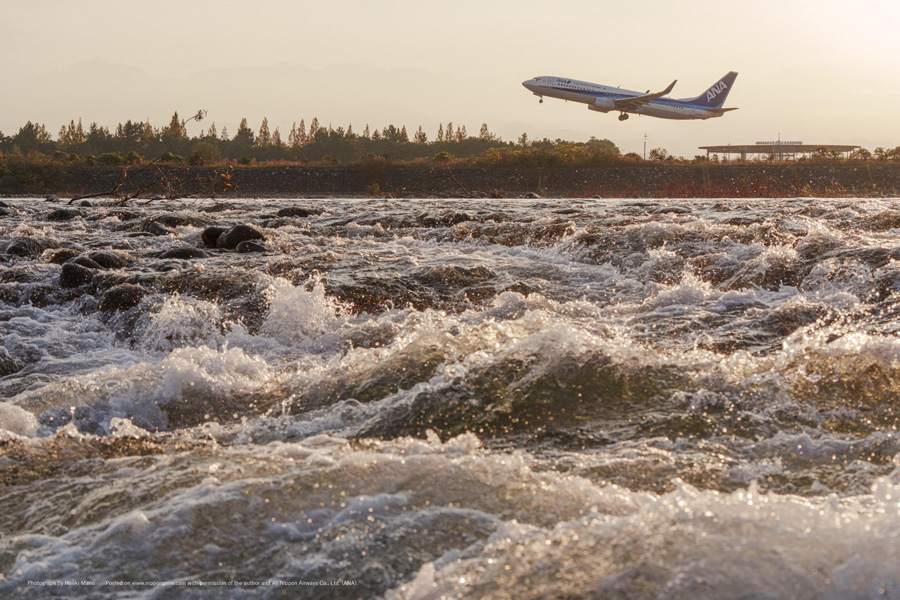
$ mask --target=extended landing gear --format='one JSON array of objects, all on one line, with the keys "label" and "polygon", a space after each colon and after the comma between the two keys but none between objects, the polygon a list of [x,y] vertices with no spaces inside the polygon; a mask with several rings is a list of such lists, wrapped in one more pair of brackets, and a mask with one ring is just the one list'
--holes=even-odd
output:
[{"label": "extended landing gear", "polygon": [[623,112],[623,113],[620,114],[618,118],[619,121],[624,121],[628,119],[629,117],[629,115],[628,114]]},{"label": "extended landing gear", "polygon": [[539,100],[539,103],[543,103],[543,99],[541,97]]}]

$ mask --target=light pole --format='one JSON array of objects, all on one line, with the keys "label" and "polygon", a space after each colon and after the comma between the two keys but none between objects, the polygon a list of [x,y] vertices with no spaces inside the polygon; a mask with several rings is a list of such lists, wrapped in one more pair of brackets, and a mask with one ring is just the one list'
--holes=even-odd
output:
[{"label": "light pole", "polygon": [[643,160],[646,160],[646,147],[647,141],[646,143],[647,138],[647,134],[645,132],[644,136],[643,155]]}]

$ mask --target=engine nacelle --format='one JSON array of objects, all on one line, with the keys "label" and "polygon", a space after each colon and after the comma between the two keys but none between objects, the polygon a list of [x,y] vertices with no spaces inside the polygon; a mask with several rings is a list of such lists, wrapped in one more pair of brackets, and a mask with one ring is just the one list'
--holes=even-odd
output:
[{"label": "engine nacelle", "polygon": [[591,110],[605,113],[616,109],[614,101],[610,99],[600,98],[596,98],[592,104],[588,104],[588,108]]}]

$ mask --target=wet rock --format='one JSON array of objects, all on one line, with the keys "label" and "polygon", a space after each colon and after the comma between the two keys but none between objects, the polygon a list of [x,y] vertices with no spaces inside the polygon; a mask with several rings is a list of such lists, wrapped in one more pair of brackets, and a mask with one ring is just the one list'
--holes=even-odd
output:
[{"label": "wet rock", "polygon": [[111,269],[118,269],[126,267],[131,263],[131,259],[126,253],[109,250],[93,251],[87,255],[89,258],[99,264],[102,268]]},{"label": "wet rock", "polygon": [[24,366],[17,358],[11,355],[5,347],[0,346],[0,377],[6,376],[21,370]]},{"label": "wet rock", "polygon": [[152,221],[142,225],[142,232],[148,234],[156,236],[161,236],[165,235],[174,234],[175,231],[157,222]]},{"label": "wet rock", "polygon": [[104,312],[126,310],[138,305],[146,294],[146,290],[139,286],[131,284],[121,284],[113,287],[106,291],[101,297],[99,305],[99,309]]},{"label": "wet rock", "polygon": [[88,200],[83,200],[78,204],[80,205],[78,206],[91,208],[96,206],[93,203]]},{"label": "wet rock", "polygon": [[28,237],[18,237],[11,240],[4,251],[8,254],[23,257],[35,257],[41,255],[45,250],[58,246],[53,240],[37,236],[32,236]]},{"label": "wet rock", "polygon": [[299,207],[288,207],[278,210],[276,214],[279,217],[288,217],[303,218],[308,217],[314,214],[311,210],[305,208]]},{"label": "wet rock", "polygon": [[264,244],[252,240],[248,240],[239,243],[235,248],[236,251],[240,253],[265,252],[268,250]]},{"label": "wet rock", "polygon": [[141,217],[141,213],[133,211],[126,210],[119,208],[110,210],[105,213],[105,217],[114,217],[122,221],[129,221],[134,220]]},{"label": "wet rock", "polygon": [[217,241],[222,234],[227,231],[227,228],[214,226],[205,228],[201,235],[202,240],[205,245],[210,248],[217,248]]},{"label": "wet rock", "polygon": [[47,250],[42,254],[42,260],[47,263],[60,265],[76,257],[79,253],[77,250],[69,248],[61,248],[63,249]]},{"label": "wet rock", "polygon": [[215,204],[211,206],[205,207],[198,209],[199,212],[210,213],[222,212],[224,211],[238,209],[234,204],[220,202]]},{"label": "wet rock", "polygon": [[175,228],[187,226],[202,226],[206,224],[202,219],[190,215],[170,214],[164,214],[151,217],[144,220],[141,225],[141,231],[157,235],[167,235],[174,232]]},{"label": "wet rock", "polygon": [[103,269],[103,266],[98,263],[87,256],[82,255],[74,258],[69,262],[89,269],[98,270]]},{"label": "wet rock", "polygon": [[45,196],[45,201],[50,202],[58,202],[59,200],[59,198],[55,196],[47,196],[46,198]]},{"label": "wet rock", "polygon": [[199,248],[191,247],[180,247],[178,248],[173,248],[161,253],[158,258],[167,259],[178,259],[187,260],[201,258],[207,258],[211,255],[205,251]]},{"label": "wet rock", "polygon": [[5,202],[1,201],[0,202],[0,208],[13,208],[12,206]]},{"label": "wet rock", "polygon": [[14,216],[18,213],[15,209],[7,207],[0,207],[0,216]]},{"label": "wet rock", "polygon": [[70,262],[62,265],[59,277],[59,286],[65,288],[74,288],[91,282],[93,278],[93,271],[84,266]]},{"label": "wet rock", "polygon": [[541,196],[534,192],[530,192],[526,194],[525,194],[524,198],[529,199],[541,199]]},{"label": "wet rock", "polygon": [[81,211],[71,208],[60,208],[52,211],[43,218],[48,221],[60,222],[67,221],[82,217]]},{"label": "wet rock", "polygon": [[217,247],[227,249],[235,249],[238,244],[245,241],[256,240],[260,240],[264,239],[263,233],[257,228],[251,225],[245,224],[235,226],[222,234],[217,241]]}]

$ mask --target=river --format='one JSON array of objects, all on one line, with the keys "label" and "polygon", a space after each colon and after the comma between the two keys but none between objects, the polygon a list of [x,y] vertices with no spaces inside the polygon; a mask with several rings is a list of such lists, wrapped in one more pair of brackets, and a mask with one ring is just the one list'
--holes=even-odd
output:
[{"label": "river", "polygon": [[[0,209],[0,449],[0,594],[10,597],[171,598],[656,598],[675,599],[900,598],[900,207],[893,199],[484,199],[270,199],[95,202],[88,207],[39,198],[6,198]],[[250,224],[263,237],[240,251],[205,246],[204,230]],[[111,290],[138,290],[118,303]]]}]

